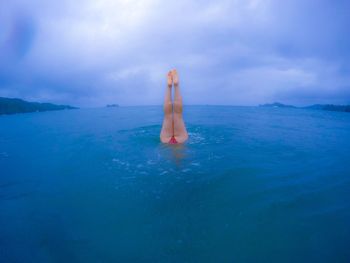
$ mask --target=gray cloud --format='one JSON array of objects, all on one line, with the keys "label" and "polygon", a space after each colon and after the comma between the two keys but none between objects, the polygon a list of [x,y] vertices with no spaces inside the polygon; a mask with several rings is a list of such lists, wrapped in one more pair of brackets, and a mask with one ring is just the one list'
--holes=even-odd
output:
[{"label": "gray cloud", "polygon": [[319,103],[350,103],[349,52],[346,47],[350,44],[348,14],[350,5],[343,1],[280,1],[274,0],[196,1],[180,0],[170,3],[158,0],[48,1],[39,0],[32,2],[16,0],[10,3],[1,3],[0,22],[3,26],[0,30],[0,96],[11,96],[34,100],[68,103],[80,106],[96,106],[111,103],[130,105],[161,104],[162,100],[166,70],[175,67],[179,69],[185,102],[189,104],[225,104],[250,105],[277,100],[296,104]]}]

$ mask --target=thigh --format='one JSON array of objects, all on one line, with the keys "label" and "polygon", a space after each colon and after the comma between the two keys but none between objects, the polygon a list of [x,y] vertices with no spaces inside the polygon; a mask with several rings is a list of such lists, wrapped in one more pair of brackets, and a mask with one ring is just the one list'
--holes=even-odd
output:
[{"label": "thigh", "polygon": [[173,119],[171,115],[166,115],[164,118],[162,127],[160,135],[160,138],[163,143],[167,143],[170,140],[174,133],[173,126]]},{"label": "thigh", "polygon": [[179,143],[181,143],[187,140],[188,136],[188,135],[184,122],[182,115],[183,114],[175,114],[174,112],[174,135],[176,139]]}]

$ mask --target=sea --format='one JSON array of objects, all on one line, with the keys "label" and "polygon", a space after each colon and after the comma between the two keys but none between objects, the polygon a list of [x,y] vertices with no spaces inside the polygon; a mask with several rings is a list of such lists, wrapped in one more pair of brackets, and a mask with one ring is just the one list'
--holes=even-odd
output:
[{"label": "sea", "polygon": [[0,262],[12,263],[127,262],[216,262],[267,262],[333,262],[350,262],[350,113],[303,109],[225,106],[184,106],[184,117],[190,139],[183,145],[167,145],[160,143],[159,137],[163,115],[161,106],[130,107],[98,108],[42,112],[0,116]]}]

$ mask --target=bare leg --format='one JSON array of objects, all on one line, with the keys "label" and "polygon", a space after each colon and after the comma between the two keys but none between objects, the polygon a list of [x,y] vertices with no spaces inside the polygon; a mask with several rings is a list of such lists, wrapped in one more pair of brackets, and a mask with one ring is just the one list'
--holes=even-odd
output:
[{"label": "bare leg", "polygon": [[172,70],[172,74],[174,85],[174,99],[173,108],[174,114],[173,112],[174,132],[174,136],[179,143],[183,143],[184,142],[188,139],[188,135],[184,122],[182,112],[183,112],[183,108],[182,97],[180,93],[179,82],[178,75],[176,70]]},{"label": "bare leg", "polygon": [[169,71],[167,75],[167,85],[164,103],[164,118],[161,132],[160,136],[161,142],[166,143],[168,143],[172,136],[173,136],[174,132],[173,113],[172,115],[173,107],[171,97],[171,91],[173,79],[172,78],[171,72]]}]

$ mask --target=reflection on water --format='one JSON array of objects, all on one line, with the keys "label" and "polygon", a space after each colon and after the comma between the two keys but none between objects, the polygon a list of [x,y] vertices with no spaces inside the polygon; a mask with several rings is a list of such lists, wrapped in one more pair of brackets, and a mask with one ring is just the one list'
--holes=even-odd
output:
[{"label": "reflection on water", "polygon": [[182,160],[185,159],[186,155],[187,147],[187,143],[182,143],[184,144],[162,144],[162,148],[163,146],[168,152],[169,150],[170,154],[166,154],[166,156],[170,156],[171,158],[178,167],[180,167],[182,163]]}]

